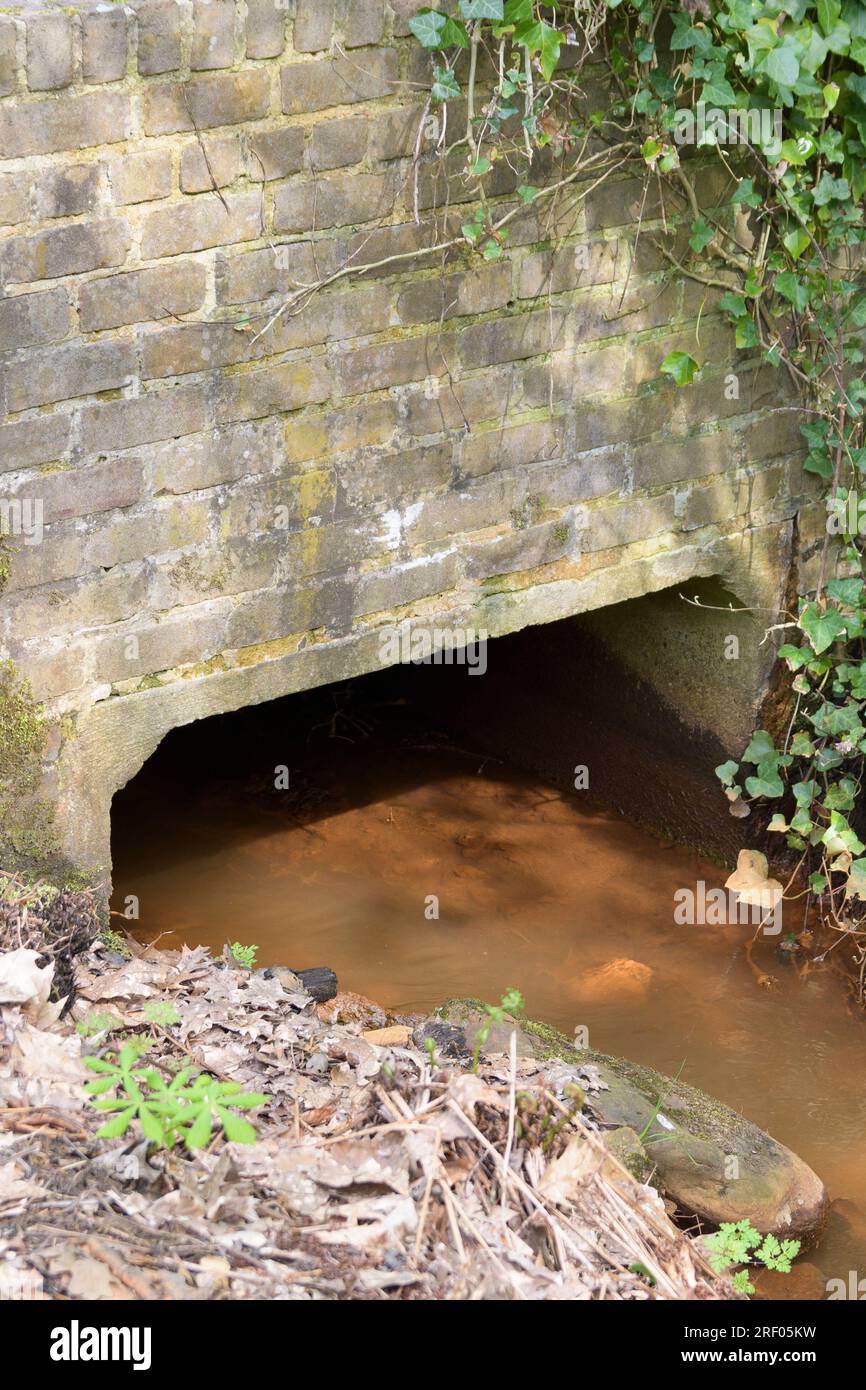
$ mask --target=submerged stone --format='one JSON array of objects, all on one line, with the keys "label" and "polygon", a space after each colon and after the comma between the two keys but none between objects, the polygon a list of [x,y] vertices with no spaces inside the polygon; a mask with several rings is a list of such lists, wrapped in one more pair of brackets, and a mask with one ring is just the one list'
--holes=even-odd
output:
[{"label": "submerged stone", "polygon": [[[565,1035],[543,1023],[524,1019],[518,1023],[493,1024],[483,1050],[487,1054],[507,1050],[510,1033],[516,1028],[519,1054],[545,1060],[555,1058],[580,1068],[598,1087],[590,1086],[585,1105],[603,1125],[634,1130],[655,1170],[649,1180],[686,1212],[714,1225],[748,1218],[758,1230],[812,1242],[823,1228],[827,1213],[827,1193],[821,1180],[797,1155],[738,1113],[699,1090],[648,1067],[574,1046]],[[471,1049],[487,1016],[479,1000],[448,1000],[437,1012],[445,1021],[463,1028]]]}]

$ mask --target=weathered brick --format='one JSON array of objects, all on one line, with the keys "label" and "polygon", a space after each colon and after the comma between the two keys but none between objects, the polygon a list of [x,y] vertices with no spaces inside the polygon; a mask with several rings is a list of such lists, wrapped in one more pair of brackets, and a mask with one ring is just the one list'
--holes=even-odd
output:
[{"label": "weathered brick", "polygon": [[15,491],[20,495],[42,498],[45,522],[51,524],[65,518],[85,516],[132,505],[139,500],[142,491],[143,469],[140,461],[131,457],[83,467],[69,468],[39,475],[36,479],[22,480]]},{"label": "weathered brick", "polygon": [[489,370],[477,377],[443,382],[436,380],[425,382],[423,389],[411,388],[404,393],[401,407],[406,429],[414,436],[440,433],[444,430],[465,430],[466,426],[492,420],[502,423],[503,416],[514,406],[516,392],[511,365]]},{"label": "weathered brick", "polygon": [[506,476],[493,476],[480,480],[465,488],[455,488],[437,497],[424,501],[419,510],[415,510],[405,527],[405,538],[410,545],[423,545],[442,540],[451,540],[455,537],[501,523],[515,504],[514,483]]},{"label": "weathered brick", "polygon": [[240,147],[237,138],[215,139],[203,138],[201,142],[185,146],[181,154],[180,169],[180,186],[182,191],[189,194],[209,191],[229,185],[237,179],[240,168]]},{"label": "weathered brick", "polygon": [[130,243],[129,228],[125,222],[115,219],[77,224],[47,230],[28,237],[11,238],[0,247],[0,263],[7,283],[23,283],[78,274],[87,271],[119,265],[125,260]]},{"label": "weathered brick", "polygon": [[657,218],[662,210],[660,186],[657,180],[647,175],[646,180],[631,178],[604,182],[591,193],[586,200],[586,228],[591,231],[637,222],[639,216],[644,220]]},{"label": "weathered brick", "polygon": [[0,96],[5,96],[15,91],[17,75],[17,59],[16,24],[14,20],[6,16],[0,16]]},{"label": "weathered brick", "polygon": [[720,522],[752,512],[774,499],[778,492],[782,474],[779,469],[771,469],[752,475],[741,473],[724,477],[704,486],[697,485],[691,489],[685,503],[681,524],[685,531]]},{"label": "weathered brick", "polygon": [[135,614],[146,603],[147,589],[144,567],[140,565],[136,570],[70,578],[48,587],[27,590],[25,594],[9,598],[9,619],[18,640],[27,640],[49,631],[55,634],[117,623]]},{"label": "weathered brick", "polygon": [[269,591],[247,597],[235,607],[229,620],[228,647],[236,649],[251,647],[307,629],[315,613],[316,624],[328,630],[347,631],[351,624],[351,588],[342,578],[319,580],[311,588]]},{"label": "weathered brick", "polygon": [[130,98],[122,93],[101,91],[66,97],[63,101],[45,100],[30,102],[25,105],[0,109],[0,156],[10,158],[87,148],[122,141],[128,137],[130,122]]},{"label": "weathered brick", "polygon": [[332,106],[338,106],[391,95],[398,78],[397,53],[390,49],[381,49],[365,55],[363,65],[347,57],[287,64],[281,71],[283,112],[292,115],[307,114]]},{"label": "weathered brick", "polygon": [[127,67],[127,16],[123,9],[105,8],[82,12],[82,79],[88,83],[101,83],[119,80],[124,77]]},{"label": "weathered brick", "polygon": [[244,252],[233,256],[220,257],[217,269],[217,299],[220,304],[247,303],[289,291],[299,283],[311,283],[339,268],[343,263],[342,249],[338,243],[330,241],[299,242]]},{"label": "weathered brick", "polygon": [[29,200],[30,180],[28,175],[21,173],[0,176],[0,225],[14,225],[27,219],[29,208]]},{"label": "weathered brick", "polygon": [[693,479],[724,472],[737,463],[737,440],[727,430],[697,437],[666,440],[663,446],[655,444],[644,444],[635,449],[632,464],[634,490],[651,490],[687,479]]},{"label": "weathered brick", "polygon": [[279,56],[282,52],[285,45],[285,33],[288,5],[281,0],[247,0],[246,33],[246,56],[252,59],[264,59]]},{"label": "weathered brick", "polygon": [[547,251],[527,256],[520,265],[518,294],[522,298],[535,298],[539,296],[609,282],[625,274],[627,267],[627,258],[624,247],[617,241],[598,241],[594,242],[581,242],[553,251]]},{"label": "weathered brick", "polygon": [[577,400],[601,392],[621,394],[626,376],[627,362],[624,349],[618,345],[611,347],[594,347],[580,354],[567,349],[552,354],[549,361],[539,365],[533,364],[524,369],[521,399],[529,407],[545,405],[564,400]]},{"label": "weathered brick", "polygon": [[90,344],[73,342],[66,345],[25,353],[9,363],[5,371],[7,408],[14,412],[41,405],[120,388],[128,384],[135,370],[135,360],[131,345],[117,342]]},{"label": "weathered brick", "polygon": [[11,563],[7,592],[25,589],[70,578],[81,572],[83,546],[74,524],[58,522],[46,528],[45,539],[47,543],[37,546],[18,545],[10,556]]},{"label": "weathered brick", "polygon": [[459,333],[460,358],[469,366],[478,367],[506,361],[519,360],[553,351],[561,343],[567,316],[558,308],[549,312],[541,311],[515,316],[506,320],[499,319],[469,326]]},{"label": "weathered brick", "polygon": [[184,28],[189,22],[189,7],[179,5],[173,0],[149,0],[138,9],[138,67],[141,74],[154,75],[180,68],[182,61]]},{"label": "weathered brick", "polygon": [[46,651],[45,640],[44,636],[35,643],[21,644],[15,649],[15,659],[26,669],[35,698],[43,703],[77,691],[87,683],[86,646],[82,641],[74,645],[68,642],[53,652]]},{"label": "weathered brick", "polygon": [[297,180],[277,190],[274,207],[274,227],[277,232],[296,232],[340,226],[357,225],[383,216],[390,210],[395,190],[394,180],[387,174],[356,174],[352,175],[326,175],[316,180]]},{"label": "weathered brick", "polygon": [[221,382],[219,398],[216,407],[216,416],[219,423],[255,418],[297,409],[305,405],[321,402],[327,399],[331,390],[330,376],[324,359],[319,358],[306,362],[293,362],[227,377]]},{"label": "weathered brick", "polygon": [[398,423],[397,404],[391,399],[363,402],[350,408],[332,412],[327,418],[327,436],[331,452],[338,453],[389,443],[392,439]]},{"label": "weathered brick", "polygon": [[[186,610],[180,614],[167,616],[157,623],[147,622],[99,635],[92,644],[94,676],[102,683],[112,683],[158,673],[209,659],[229,645],[226,636],[227,612],[214,610],[213,605],[209,604],[199,613]],[[134,645],[127,640],[132,636],[137,639]]]},{"label": "weathered brick", "polygon": [[28,16],[26,27],[27,67],[27,82],[31,91],[55,90],[69,86],[73,75],[72,28],[69,15],[61,13],[44,13]]},{"label": "weathered brick", "polygon": [[69,330],[70,314],[66,290],[58,288],[47,292],[22,295],[0,299],[0,342],[4,351],[36,346],[61,341]]},{"label": "weathered brick", "polygon": [[32,419],[12,424],[0,425],[0,472],[14,471],[61,459],[66,452],[69,443],[71,416],[59,413],[39,416]]},{"label": "weathered brick", "polygon": [[590,552],[613,548],[644,540],[650,540],[672,529],[675,524],[675,499],[670,493],[658,497],[629,499],[595,508],[588,514],[585,527],[581,529],[578,540],[581,551]]},{"label": "weathered brick", "polygon": [[204,267],[193,261],[156,267],[91,281],[81,288],[79,304],[80,324],[83,332],[91,332],[193,312],[202,307],[206,291],[206,277]]},{"label": "weathered brick", "polygon": [[186,500],[182,502],[167,501],[150,504],[145,514],[127,513],[104,523],[91,532],[84,545],[83,570],[98,568],[108,569],[152,556],[157,556],[208,540],[208,504]]},{"label": "weathered brick", "polygon": [[266,350],[264,340],[252,346],[252,333],[241,333],[230,323],[196,322],[147,334],[141,340],[142,378],[148,379],[208,371],[224,366],[248,361],[252,357],[262,356]]},{"label": "weathered brick", "polygon": [[394,30],[397,35],[404,36],[410,33],[409,20],[416,14],[419,9],[429,7],[428,0],[388,0],[395,15]]},{"label": "weathered brick", "polygon": [[365,116],[352,116],[318,123],[310,131],[309,152],[310,167],[314,170],[327,170],[357,164],[363,159],[366,151],[368,123]]},{"label": "weathered brick", "polygon": [[573,544],[571,530],[568,524],[552,521],[510,532],[487,541],[475,542],[467,551],[465,558],[466,573],[470,578],[483,579],[495,575],[535,569],[554,563],[569,553]]},{"label": "weathered brick", "polygon": [[800,425],[806,422],[807,418],[801,409],[781,407],[773,410],[768,414],[743,426],[741,432],[745,462],[752,463],[790,453],[804,453],[807,446],[800,430]]},{"label": "weathered brick", "polygon": [[507,428],[490,430],[468,436],[463,442],[459,470],[461,477],[465,478],[481,476],[494,470],[517,469],[538,461],[556,458],[562,450],[562,429],[559,421],[533,421]]},{"label": "weathered brick", "polygon": [[192,70],[207,70],[231,67],[234,61],[236,8],[234,0],[193,0],[193,36],[190,66]]},{"label": "weathered brick", "polygon": [[270,104],[269,75],[262,69],[251,68],[235,73],[218,73],[192,78],[186,83],[161,84],[148,88],[144,102],[144,130],[148,136],[234,125],[267,116]]},{"label": "weathered brick", "polygon": [[249,137],[249,173],[253,179],[266,181],[282,178],[301,170],[304,153],[304,131],[298,127],[290,127],[268,132],[259,132]]},{"label": "weathered brick", "polygon": [[615,493],[624,494],[629,490],[629,476],[623,449],[601,449],[564,460],[536,465],[525,473],[527,492],[543,498],[547,505],[554,508],[562,508]]},{"label": "weathered brick", "polygon": [[122,158],[108,160],[106,166],[111,194],[115,204],[124,205],[157,200],[170,196],[172,189],[171,153],[167,150],[152,150],[125,154]]},{"label": "weathered brick", "polygon": [[360,457],[355,454],[346,459],[338,473],[337,517],[356,515],[363,517],[375,503],[386,503],[391,506],[435,490],[451,481],[453,445],[447,441],[392,453]]},{"label": "weathered brick", "polygon": [[293,465],[318,458],[328,452],[328,435],[325,419],[320,416],[302,416],[280,421],[281,427],[279,454],[280,466]]},{"label": "weathered brick", "polygon": [[[368,150],[370,159],[385,161],[408,156],[415,152],[419,124],[425,109],[417,104],[377,113],[369,118],[369,139]],[[425,150],[429,143],[422,138],[421,149]]]},{"label": "weathered brick", "polygon": [[198,432],[208,424],[206,393],[198,386],[181,388],[85,407],[81,413],[82,446],[86,454],[96,454],[105,449],[122,450]]},{"label": "weathered brick", "polygon": [[384,0],[350,0],[346,7],[346,11],[342,22],[342,32],[344,45],[350,48],[380,43],[384,29]]},{"label": "weathered brick", "polygon": [[91,211],[96,203],[98,191],[98,166],[94,164],[63,167],[45,171],[38,176],[35,185],[34,212],[37,217],[48,219],[75,215]]},{"label": "weathered brick", "polygon": [[416,324],[463,315],[475,315],[499,308],[508,303],[511,296],[511,267],[507,264],[478,267],[470,271],[413,282],[401,291],[397,300],[397,315],[402,324]]},{"label": "weathered brick", "polygon": [[154,495],[163,494],[180,495],[229,483],[250,474],[269,472],[273,467],[281,434],[277,420],[266,420],[262,422],[247,422],[184,439],[180,445],[174,442],[161,445],[153,453],[152,474]]},{"label": "weathered brick", "polygon": [[142,227],[142,257],[149,260],[257,238],[261,233],[261,206],[258,193],[229,196],[226,200],[227,207],[217,195],[202,195],[189,203],[181,203],[153,211],[145,216]]},{"label": "weathered brick", "polygon": [[365,574],[358,581],[354,589],[353,615],[360,616],[393,609],[454,588],[460,577],[460,559],[456,552],[445,555],[422,556],[384,570]]},{"label": "weathered brick", "polygon": [[271,581],[273,563],[280,555],[282,533],[311,523],[313,517],[318,525],[333,521],[335,485],[332,473],[327,469],[309,469],[278,475],[251,477],[233,488],[220,506],[220,535],[241,539],[269,535],[274,543],[270,556],[265,546],[261,557],[252,550],[244,566],[247,573],[242,587],[259,588]]},{"label": "weathered brick", "polygon": [[293,47],[300,52],[307,52],[323,50],[329,46],[334,23],[334,0],[298,0],[293,27]]},{"label": "weathered brick", "polygon": [[376,346],[360,348],[341,355],[337,360],[337,373],[343,395],[354,395],[447,374],[449,359],[453,359],[453,343],[446,339],[428,338],[424,336]]}]

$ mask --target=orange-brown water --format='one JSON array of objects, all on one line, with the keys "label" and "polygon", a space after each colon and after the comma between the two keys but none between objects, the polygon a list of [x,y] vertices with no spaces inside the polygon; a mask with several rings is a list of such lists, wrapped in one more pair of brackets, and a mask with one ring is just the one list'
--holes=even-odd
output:
[{"label": "orange-brown water", "polygon": [[[756,947],[755,963],[777,978],[772,993],[758,987],[743,950],[754,928],[675,925],[673,893],[700,880],[719,885],[720,869],[525,773],[422,739],[340,741],[318,734],[266,759],[256,751],[244,777],[205,757],[181,769],[157,758],[120,801],[115,818],[115,909],[135,894],[143,935],[220,948],[226,940],[258,944],[258,964],[331,965],[344,986],[396,1010],[417,1013],[457,994],[496,1000],[508,985],[522,989],[528,1012],[570,1033],[583,1024],[589,1046],[676,1073],[742,1112],[799,1153],[823,1178],[835,1202],[828,1230],[800,1284],[808,1296],[820,1296],[823,1280],[866,1271],[866,1023],[849,1009],[839,980],[824,966],[802,973],[766,939]],[[290,791],[273,790],[275,763],[290,763]]]}]

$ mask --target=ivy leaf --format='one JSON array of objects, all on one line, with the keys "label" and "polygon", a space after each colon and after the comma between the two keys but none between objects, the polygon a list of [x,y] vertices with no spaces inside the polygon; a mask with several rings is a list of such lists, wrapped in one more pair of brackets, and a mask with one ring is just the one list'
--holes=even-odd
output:
[{"label": "ivy leaf", "polygon": [[692,235],[689,240],[689,244],[696,253],[700,254],[713,239],[715,234],[714,230],[702,216],[692,224]]},{"label": "ivy leaf", "polygon": [[813,602],[805,607],[799,619],[801,628],[806,634],[815,653],[819,655],[828,649],[844,629],[838,611],[832,608],[821,614]]},{"label": "ivy leaf", "polygon": [[746,778],[745,786],[749,796],[758,797],[778,798],[784,794],[784,785],[781,779],[776,775],[767,777],[754,776]]},{"label": "ivy leaf", "polygon": [[431,89],[432,99],[436,102],[442,103],[461,96],[461,90],[450,68],[437,67],[434,74],[435,80]]},{"label": "ivy leaf", "polygon": [[797,309],[801,311],[809,304],[809,290],[800,281],[799,277],[792,271],[785,271],[775,276],[774,284],[777,292]]},{"label": "ivy leaf", "polygon": [[431,10],[422,10],[409,21],[409,28],[424,48],[435,49],[444,46],[442,42],[442,36],[447,24],[447,17],[439,12]]},{"label": "ivy leaf", "polygon": [[730,759],[715,768],[715,774],[724,785],[730,785],[737,774],[739,770],[739,765],[734,761]]},{"label": "ivy leaf", "polygon": [[720,307],[736,319],[747,314],[748,310],[745,299],[741,296],[731,292],[727,292],[721,296],[719,303]]},{"label": "ivy leaf", "polygon": [[851,192],[849,182],[844,178],[834,178],[826,169],[812,191],[814,201],[817,206],[824,206],[834,199],[846,202],[850,200]]},{"label": "ivy leaf", "polygon": [[780,87],[791,88],[797,83],[800,73],[800,63],[794,45],[787,42],[781,46],[770,51],[767,57],[765,67],[768,76]]},{"label": "ivy leaf", "polygon": [[766,758],[775,755],[775,748],[772,738],[766,731],[760,729],[755,731],[748,746],[743,755],[743,760],[755,764],[759,763]]},{"label": "ivy leaf", "polygon": [[704,83],[701,95],[701,99],[705,104],[725,108],[732,106],[736,103],[736,95],[730,84],[724,76],[720,74],[712,77]]},{"label": "ivy leaf", "polygon": [[819,895],[825,890],[828,884],[828,880],[823,874],[815,872],[811,874],[809,880],[811,889],[814,894]]},{"label": "ivy leaf", "polygon": [[479,19],[488,19],[501,22],[504,18],[504,0],[460,0],[460,11],[464,19],[468,21]]},{"label": "ivy leaf", "polygon": [[689,354],[681,351],[675,351],[668,354],[660,366],[660,372],[670,375],[678,386],[690,384],[696,373],[700,370],[699,365]]},{"label": "ivy leaf", "polygon": [[762,206],[763,201],[760,195],[755,191],[753,182],[751,178],[742,178],[739,183],[733,195],[732,200],[734,204],[742,204],[754,208]]}]

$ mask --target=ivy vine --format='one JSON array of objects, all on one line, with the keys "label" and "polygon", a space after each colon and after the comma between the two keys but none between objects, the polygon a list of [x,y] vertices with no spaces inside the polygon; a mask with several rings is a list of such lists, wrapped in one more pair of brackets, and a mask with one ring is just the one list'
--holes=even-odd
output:
[{"label": "ivy vine", "polygon": [[[447,152],[463,147],[473,209],[461,227],[464,242],[491,261],[507,253],[508,228],[495,216],[491,191],[502,161],[519,170],[518,197],[529,206],[552,178],[578,177],[584,164],[606,174],[633,166],[672,203],[663,253],[673,270],[717,289],[737,347],[787,374],[798,388],[807,472],[819,479],[827,504],[827,527],[814,555],[815,575],[784,624],[793,638],[778,650],[792,676],[789,721],[780,740],[758,729],[741,757],[715,769],[726,795],[741,815],[750,803],[780,804],[769,824],[800,857],[825,920],[839,929],[857,931],[866,898],[866,849],[853,824],[866,755],[866,589],[863,558],[866,510],[857,493],[866,470],[864,348],[866,293],[860,272],[866,187],[866,5],[857,0],[524,0],[448,0],[414,15],[410,28],[433,58],[429,105],[454,112],[460,130]],[[703,158],[722,162],[732,191],[721,211],[702,209],[692,179]],[[702,370],[690,353],[676,352],[659,367],[683,388]],[[603,67],[609,98],[601,111],[586,101],[585,77],[597,65]],[[686,251],[670,249],[684,217],[688,233]],[[685,123],[702,111],[692,146],[684,142]]]}]

